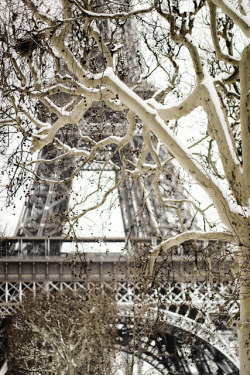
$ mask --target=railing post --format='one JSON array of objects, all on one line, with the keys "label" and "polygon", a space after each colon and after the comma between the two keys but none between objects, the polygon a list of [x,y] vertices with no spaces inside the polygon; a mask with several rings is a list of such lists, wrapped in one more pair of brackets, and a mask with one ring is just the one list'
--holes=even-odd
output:
[{"label": "railing post", "polygon": [[47,246],[48,256],[50,256],[50,238],[47,238]]},{"label": "railing post", "polygon": [[156,237],[152,237],[151,242],[152,247],[155,247],[157,244],[157,238]]},{"label": "railing post", "polygon": [[18,244],[17,242],[18,246],[18,252],[19,256],[22,256],[23,254],[23,242],[22,238],[20,239],[18,239]]}]

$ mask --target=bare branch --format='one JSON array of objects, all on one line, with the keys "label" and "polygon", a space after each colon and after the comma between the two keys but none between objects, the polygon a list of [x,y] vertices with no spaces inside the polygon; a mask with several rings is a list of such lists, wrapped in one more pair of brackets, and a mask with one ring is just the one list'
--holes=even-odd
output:
[{"label": "bare branch", "polygon": [[248,37],[250,37],[250,22],[249,15],[244,15],[242,14],[229,3],[229,1],[225,0],[211,0],[216,6],[221,8],[223,12],[229,16],[234,22],[236,25],[240,27],[244,34]]}]

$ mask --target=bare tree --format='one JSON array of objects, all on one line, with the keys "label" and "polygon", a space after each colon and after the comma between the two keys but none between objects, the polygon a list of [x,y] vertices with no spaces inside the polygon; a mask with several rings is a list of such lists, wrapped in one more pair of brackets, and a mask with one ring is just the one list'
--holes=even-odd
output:
[{"label": "bare tree", "polygon": [[[250,159],[249,114],[249,7],[242,1],[215,0],[126,2],[116,5],[108,1],[102,5],[97,1],[60,0],[59,2],[23,0],[17,4],[15,0],[5,0],[1,6],[1,127],[3,136],[22,137],[9,160],[11,167],[19,165],[14,174],[10,172],[9,194],[15,194],[16,188],[32,175],[41,182],[65,183],[79,174],[92,163],[99,163],[100,167],[98,190],[102,189],[103,172],[108,166],[117,172],[112,187],[102,190],[101,199],[93,205],[84,208],[82,197],[62,215],[62,224],[69,223],[71,229],[86,212],[99,207],[116,188],[124,188],[125,179],[138,184],[143,192],[143,206],[147,207],[151,226],[160,243],[150,251],[147,276],[150,280],[156,258],[160,253],[189,240],[214,240],[230,242],[238,247],[233,251],[236,273],[240,281],[240,320],[238,324],[241,368],[241,375],[249,373],[250,301],[249,270],[249,193],[250,189],[249,170]],[[221,224],[218,230],[208,217],[209,209],[186,187],[189,197],[177,199],[169,196],[162,183],[164,176],[174,174],[177,180],[181,181],[183,170],[189,178],[189,183],[200,185],[211,201],[211,205],[216,211]],[[71,175],[49,178],[49,174],[39,175],[33,165],[46,162],[49,170],[55,162],[59,164],[70,156],[76,159]],[[182,217],[181,205],[191,206],[204,221],[204,231],[190,228]],[[169,209],[175,212],[180,224],[178,230],[169,239],[162,229],[164,214]],[[48,159],[31,157],[49,145],[57,152]],[[158,71],[156,83],[161,88],[155,92],[144,83]],[[152,197],[157,201],[163,213],[160,221],[151,208]],[[133,24],[140,36],[129,34]],[[143,141],[138,145],[133,144],[136,134]],[[117,113],[124,121],[113,121]],[[173,169],[170,161],[180,167]],[[72,133],[78,141],[72,143]],[[93,102],[100,104],[91,109]],[[140,207],[136,215],[140,220]],[[193,124],[192,135],[188,129]]]},{"label": "bare tree", "polygon": [[6,328],[7,344],[8,369],[10,374],[26,374],[30,373],[41,374],[51,373],[56,374],[112,374],[116,370],[114,365],[117,316],[116,311],[116,305],[112,296],[103,293],[101,289],[96,288],[89,293],[81,295],[70,292],[58,292],[49,295],[45,293],[35,297],[29,295],[14,315],[10,317]]}]

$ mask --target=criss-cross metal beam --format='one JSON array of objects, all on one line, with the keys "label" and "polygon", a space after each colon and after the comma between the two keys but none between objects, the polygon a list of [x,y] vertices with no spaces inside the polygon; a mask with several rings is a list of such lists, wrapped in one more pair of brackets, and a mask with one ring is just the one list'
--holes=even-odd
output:
[{"label": "criss-cross metal beam", "polygon": [[[62,250],[73,250],[76,245],[75,241],[58,238],[6,238],[2,243],[1,249],[0,298],[0,310],[2,316],[12,314],[27,292],[37,294],[40,290],[55,291],[69,290],[73,292],[83,290],[91,290],[97,283],[102,285],[104,289],[116,290],[116,296],[121,318],[130,321],[136,308],[141,308],[141,304],[147,307],[147,314],[154,322],[156,314],[160,311],[161,319],[168,325],[176,328],[176,332],[180,332],[195,335],[197,342],[207,343],[210,348],[214,348],[216,355],[209,349],[209,353],[199,356],[200,365],[202,369],[202,361],[211,363],[213,357],[220,358],[221,366],[226,368],[230,362],[233,368],[237,368],[238,364],[237,350],[235,350],[236,341],[231,338],[223,331],[216,329],[211,319],[218,309],[218,305],[223,305],[224,301],[221,296],[227,292],[228,285],[221,283],[220,288],[221,292],[216,299],[213,294],[212,287],[207,280],[189,281],[189,269],[193,264],[191,259],[184,261],[182,256],[177,255],[171,260],[174,266],[176,281],[169,281],[161,282],[160,286],[152,288],[145,294],[141,295],[142,285],[137,279],[139,271],[134,267],[133,260],[120,253],[88,253],[80,252],[87,245],[91,243],[99,246],[103,239],[99,238],[79,239],[77,243],[78,256],[66,255]],[[141,357],[148,361],[163,374],[171,373],[170,371],[179,355],[179,364],[188,371],[189,363],[181,346],[181,340],[174,336],[173,340],[178,342],[178,349],[174,356],[166,350],[172,345],[169,337],[165,348],[167,359],[161,356],[152,342],[160,343],[161,339],[155,334],[154,339],[148,338],[147,350],[141,351]],[[107,242],[119,244],[125,239],[111,238],[106,240]],[[44,249],[38,255],[32,254],[32,245],[35,250],[39,245]],[[225,370],[222,374],[230,374]],[[201,368],[198,373],[203,374]]]}]

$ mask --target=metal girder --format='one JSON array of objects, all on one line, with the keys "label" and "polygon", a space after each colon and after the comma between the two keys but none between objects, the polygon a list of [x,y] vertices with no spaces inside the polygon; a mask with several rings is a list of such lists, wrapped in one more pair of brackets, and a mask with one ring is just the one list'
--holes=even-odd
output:
[{"label": "metal girder", "polygon": [[183,334],[183,331],[167,323],[163,323],[160,325],[155,325],[153,330],[146,335],[145,330],[142,325],[137,326],[137,331],[126,322],[119,330],[120,340],[120,345],[123,346],[125,351],[130,354],[135,353],[135,355],[148,363],[160,373],[164,375],[179,374],[197,374],[201,375],[208,374],[238,374],[238,369],[234,364],[219,351],[202,340],[190,334]]},{"label": "metal girder", "polygon": [[[206,342],[224,357],[226,362],[232,363],[235,368],[238,366],[238,357],[236,348],[236,341],[232,339],[232,331],[230,338],[221,331],[218,330],[212,322],[209,316],[204,317],[204,314],[196,304],[196,315],[192,312],[185,298],[185,290],[191,286],[184,283],[179,283],[178,294],[173,293],[177,290],[176,285],[165,284],[166,290],[170,291],[172,288],[172,293],[168,295],[162,290],[162,297],[160,307],[155,303],[156,299],[156,295],[152,294],[143,298],[135,293],[135,289],[141,286],[124,281],[103,282],[101,287],[115,290],[121,320],[132,319],[137,308],[137,315],[141,315],[142,306],[145,310],[145,320],[155,321],[157,316],[160,316],[160,320],[182,332],[186,332],[196,337],[196,339]],[[80,281],[58,282],[46,281],[44,282],[6,282],[0,284],[0,307],[2,315],[8,315],[13,313],[18,304],[22,301],[23,297],[27,292],[36,294],[41,290],[45,290],[48,292],[55,290],[59,291],[70,290],[73,292],[84,290],[90,290],[101,282],[95,281]],[[193,301],[191,296],[191,302],[194,310],[197,295],[197,290],[203,290],[204,284],[193,286],[195,291]],[[214,306],[210,306],[211,314]],[[182,309],[184,305],[187,309]],[[142,314],[141,321],[144,319]],[[172,311],[174,306],[175,312]]]}]

